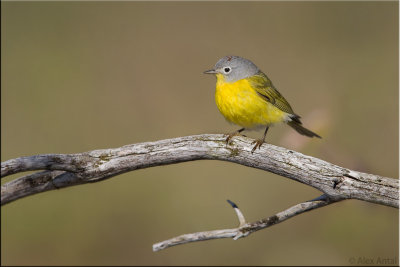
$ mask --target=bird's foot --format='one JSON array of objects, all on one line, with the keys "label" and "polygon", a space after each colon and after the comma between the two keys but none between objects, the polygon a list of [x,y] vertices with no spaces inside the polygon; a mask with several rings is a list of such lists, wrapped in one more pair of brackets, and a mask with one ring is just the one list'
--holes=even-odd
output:
[{"label": "bird's foot", "polygon": [[254,141],[251,143],[256,145],[254,146],[251,152],[252,154],[258,147],[260,150],[261,145],[265,142],[263,139],[258,139]]},{"label": "bird's foot", "polygon": [[237,131],[234,131],[236,132],[225,134],[227,135],[226,142],[229,146],[230,142],[230,140],[235,136],[245,136],[239,133],[241,132]]}]

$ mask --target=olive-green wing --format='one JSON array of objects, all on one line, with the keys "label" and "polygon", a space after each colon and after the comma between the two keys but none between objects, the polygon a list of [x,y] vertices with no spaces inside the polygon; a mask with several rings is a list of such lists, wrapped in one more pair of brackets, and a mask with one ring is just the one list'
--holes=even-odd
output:
[{"label": "olive-green wing", "polygon": [[277,90],[273,85],[271,81],[263,72],[259,71],[258,73],[253,76],[249,78],[250,83],[260,96],[264,98],[267,101],[274,105],[274,106],[287,113],[292,114],[298,117],[293,111],[290,105],[286,100]]}]

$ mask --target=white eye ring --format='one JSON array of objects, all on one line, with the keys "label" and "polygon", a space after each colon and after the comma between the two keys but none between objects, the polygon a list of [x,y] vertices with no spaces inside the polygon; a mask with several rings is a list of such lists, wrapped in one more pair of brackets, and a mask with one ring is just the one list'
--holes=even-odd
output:
[{"label": "white eye ring", "polygon": [[225,73],[229,73],[231,70],[231,68],[229,67],[224,67],[223,70]]}]

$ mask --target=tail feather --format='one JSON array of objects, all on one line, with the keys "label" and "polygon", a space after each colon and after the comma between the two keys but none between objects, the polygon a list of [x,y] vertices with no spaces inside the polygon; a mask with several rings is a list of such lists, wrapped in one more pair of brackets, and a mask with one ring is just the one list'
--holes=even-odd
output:
[{"label": "tail feather", "polygon": [[294,129],[299,133],[306,136],[311,137],[316,137],[320,138],[322,137],[315,133],[310,130],[309,130],[302,126],[300,121],[298,120],[293,120],[289,122],[288,121],[288,125],[292,127]]}]

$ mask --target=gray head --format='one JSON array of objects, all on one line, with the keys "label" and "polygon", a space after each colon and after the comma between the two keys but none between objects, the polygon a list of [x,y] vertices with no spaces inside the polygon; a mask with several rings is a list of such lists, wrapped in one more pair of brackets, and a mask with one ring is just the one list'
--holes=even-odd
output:
[{"label": "gray head", "polygon": [[249,60],[236,56],[227,56],[220,59],[216,64],[213,69],[203,72],[206,74],[222,74],[227,82],[234,82],[238,80],[243,79],[255,75],[259,70],[257,66]]}]

